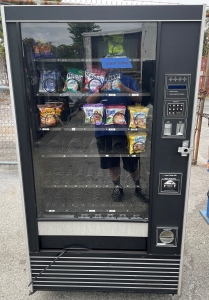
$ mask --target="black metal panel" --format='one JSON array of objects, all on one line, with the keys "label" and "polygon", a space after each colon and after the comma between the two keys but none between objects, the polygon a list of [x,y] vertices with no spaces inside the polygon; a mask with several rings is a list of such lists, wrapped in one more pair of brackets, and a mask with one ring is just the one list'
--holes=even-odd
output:
[{"label": "black metal panel", "polygon": [[69,247],[69,245],[81,245],[89,249],[94,249],[115,250],[119,249],[122,250],[136,250],[147,251],[147,238],[143,237],[138,238],[138,237],[132,238],[134,237],[112,237],[90,236],[40,236],[40,245],[41,249],[56,249]]},{"label": "black metal panel", "polygon": [[20,159],[21,166],[22,172],[23,186],[25,206],[26,212],[26,216],[28,235],[28,239],[29,247],[30,251],[39,251],[38,234],[38,230],[36,218],[36,213],[35,194],[34,185],[33,168],[31,147],[30,140],[29,124],[26,101],[25,90],[23,67],[22,55],[21,48],[21,39],[20,35],[19,24],[15,23],[11,23],[7,25],[8,39],[9,51],[11,67],[11,72],[13,85],[14,97],[14,102],[16,114],[18,137],[19,141]]},{"label": "black metal panel", "polygon": [[6,21],[45,21],[49,20],[58,21],[92,21],[90,20],[102,21],[109,20],[107,21],[134,20],[148,21],[185,20],[202,20],[202,12],[203,6],[199,5],[191,5],[183,6],[185,5],[167,6],[143,6],[138,6],[90,6],[66,6],[68,7],[60,6],[13,6],[5,7],[5,11]]},{"label": "black metal panel", "polygon": [[165,256],[151,256],[147,255],[142,252],[108,251],[71,250],[60,256],[61,252],[47,252],[31,253],[30,256],[34,291],[39,290],[73,290],[100,291],[140,292],[176,294],[178,287],[179,267],[180,261],[179,257]]},{"label": "black metal panel", "polygon": [[[153,150],[153,160],[151,165],[152,169],[151,172],[153,177],[152,182],[152,202],[150,206],[151,212],[150,211],[149,241],[150,245],[149,250],[150,253],[171,254],[180,254],[181,244],[184,208],[186,187],[188,161],[188,157],[182,157],[178,151],[178,147],[182,146],[182,139],[160,139],[161,135],[164,93],[165,74],[191,74],[191,80],[188,117],[187,122],[187,131],[185,139],[190,140],[192,116],[193,112],[194,96],[196,80],[196,73],[198,54],[198,44],[201,26],[201,22],[181,22],[177,23],[171,22],[166,22],[161,24],[159,63],[157,68],[158,80],[156,83],[156,88],[157,94],[155,98],[154,125],[155,131],[153,135],[152,145],[156,146]],[[181,195],[158,195],[159,173],[183,173]],[[178,238],[178,247],[156,247],[156,228],[159,227],[179,227]]]}]

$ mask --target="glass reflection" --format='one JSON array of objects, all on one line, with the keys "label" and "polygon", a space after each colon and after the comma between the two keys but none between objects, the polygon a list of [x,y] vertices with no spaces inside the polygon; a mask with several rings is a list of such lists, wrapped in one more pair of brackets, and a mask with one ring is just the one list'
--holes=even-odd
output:
[{"label": "glass reflection", "polygon": [[31,139],[33,147],[34,170],[38,217],[60,217],[96,219],[101,218],[126,219],[146,219],[148,215],[149,189],[149,178],[151,147],[152,114],[155,70],[155,54],[157,25],[153,23],[115,23],[82,23],[34,24],[21,24],[24,54],[26,90],[31,130]]}]

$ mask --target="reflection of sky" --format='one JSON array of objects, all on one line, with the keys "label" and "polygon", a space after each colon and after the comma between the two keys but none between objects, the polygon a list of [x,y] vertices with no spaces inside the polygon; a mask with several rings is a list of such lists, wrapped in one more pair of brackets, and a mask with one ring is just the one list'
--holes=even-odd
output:
[{"label": "reflection of sky", "polygon": [[[21,24],[22,32],[22,38],[32,38],[35,40],[40,40],[44,42],[51,42],[55,45],[63,44],[68,45],[72,44],[72,40],[69,35],[71,35],[67,29],[69,24],[65,23],[23,23]],[[96,23],[104,32],[116,32],[131,30],[141,29],[141,23]]]}]

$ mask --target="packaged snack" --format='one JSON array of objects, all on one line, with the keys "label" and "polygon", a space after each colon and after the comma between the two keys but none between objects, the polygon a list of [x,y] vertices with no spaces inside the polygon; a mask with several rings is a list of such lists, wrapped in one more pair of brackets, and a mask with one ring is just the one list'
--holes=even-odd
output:
[{"label": "packaged snack", "polygon": [[51,93],[57,91],[58,80],[61,76],[61,72],[57,70],[55,70],[41,69],[40,72],[39,90],[39,92],[46,93]]},{"label": "packaged snack", "polygon": [[34,42],[33,48],[34,52],[34,58],[49,58],[53,57],[53,54],[51,52],[51,43],[49,42],[45,42],[38,41]]},{"label": "packaged snack", "polygon": [[83,108],[85,115],[85,124],[91,124],[100,125],[104,124],[103,121],[104,108],[103,104],[97,103],[99,104],[85,104],[84,103]]},{"label": "packaged snack", "polygon": [[106,72],[104,70],[100,70],[97,68],[92,68],[92,70],[91,71],[87,70],[85,72],[85,85],[84,90],[86,91],[90,91],[93,93],[98,92],[100,87],[104,86],[103,85]]},{"label": "packaged snack", "polygon": [[112,105],[110,106],[106,106],[105,111],[106,109],[106,118],[105,125],[110,125],[114,124],[119,125],[125,125],[127,124],[125,119],[125,115],[126,107],[123,105]]},{"label": "packaged snack", "polygon": [[83,71],[75,68],[69,68],[67,72],[67,74],[63,90],[63,92],[71,91],[72,92],[76,92],[80,89],[82,88],[83,78]]},{"label": "packaged snack", "polygon": [[112,71],[105,77],[104,86],[106,83],[106,87],[105,92],[120,92],[121,90],[121,82],[120,77],[121,79],[121,73],[113,71]]},{"label": "packaged snack", "polygon": [[130,113],[130,120],[129,127],[132,128],[146,128],[146,125],[147,117],[149,109],[147,107],[141,106],[128,106],[128,109]]},{"label": "packaged snack", "polygon": [[128,143],[129,153],[131,154],[135,154],[140,153],[145,151],[146,133],[136,132],[132,133],[127,133]]},{"label": "packaged snack", "polygon": [[108,53],[112,56],[120,55],[123,54],[124,51],[123,46],[124,35],[122,34],[115,34],[117,35],[112,35],[104,36],[103,39],[108,42]]},{"label": "packaged snack", "polygon": [[56,126],[60,119],[59,118],[63,109],[63,103],[61,102],[58,102],[54,103],[49,103],[37,105],[38,108],[40,113],[40,126],[43,127],[51,127]]}]

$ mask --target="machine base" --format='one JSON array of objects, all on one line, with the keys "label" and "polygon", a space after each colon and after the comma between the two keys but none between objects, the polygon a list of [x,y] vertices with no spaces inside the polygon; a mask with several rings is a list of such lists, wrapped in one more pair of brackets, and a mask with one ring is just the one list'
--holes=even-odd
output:
[{"label": "machine base", "polygon": [[165,256],[149,255],[145,252],[135,251],[112,251],[79,249],[69,250],[62,251],[45,251],[37,253],[31,253],[30,258],[33,283],[33,291],[48,290],[81,290],[86,291],[121,292],[153,293],[170,294],[177,294],[178,288],[180,256]]}]

